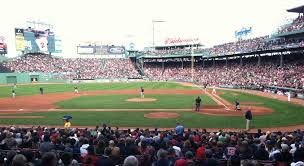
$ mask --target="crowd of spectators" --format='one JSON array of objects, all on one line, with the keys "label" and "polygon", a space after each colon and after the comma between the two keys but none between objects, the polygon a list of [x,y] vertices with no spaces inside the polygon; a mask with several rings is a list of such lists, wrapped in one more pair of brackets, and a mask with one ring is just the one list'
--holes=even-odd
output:
[{"label": "crowd of spectators", "polygon": [[214,46],[208,49],[209,50],[209,54],[214,55],[229,55],[241,53],[251,52],[265,49],[265,40],[268,39],[268,36],[262,36],[264,37],[259,37],[251,39],[244,40],[240,40],[235,42],[232,42]]},{"label": "crowd of spectators", "polygon": [[140,78],[139,72],[135,69],[134,65],[130,59],[126,60],[127,59],[106,59],[104,65],[101,75],[104,77],[102,78]]},{"label": "crowd of spectators", "polygon": [[112,59],[90,58],[59,58],[44,54],[28,54],[3,63],[2,64],[3,68],[7,68],[14,72],[33,72],[54,73],[54,76],[58,79],[85,79],[108,78],[139,78],[140,76],[130,59]]},{"label": "crowd of spectators", "polygon": [[[286,38],[271,38],[268,36],[261,36],[263,37],[258,37],[244,40],[240,40],[233,42],[226,43],[218,45],[208,48],[197,47],[193,48],[193,53],[196,54],[202,54],[205,56],[216,56],[233,55],[237,54],[254,52],[261,51],[269,50],[284,49],[293,47],[295,48],[300,47],[304,47],[304,39],[302,38],[284,39]],[[192,51],[190,48],[170,48],[172,49],[154,50],[153,50],[141,52],[141,54],[146,55],[162,56],[167,55],[191,55]],[[304,27],[304,23],[300,24]],[[302,19],[300,20],[303,20],[303,16]]]},{"label": "crowd of spectators", "polygon": [[[205,61],[205,67],[203,68],[201,63],[195,63],[194,72],[193,70],[194,77],[194,81],[201,83],[206,83],[209,85],[214,85],[251,86],[263,87],[264,86],[274,86],[294,88],[303,89],[304,83],[304,61],[303,57],[300,56],[292,60],[286,60],[283,66],[279,65],[275,58],[270,58],[264,62],[261,62],[260,66],[257,65],[257,58],[243,58],[244,63],[241,67],[239,60],[229,60],[226,67],[225,61],[217,61],[214,67],[211,61],[209,64]],[[147,76],[152,79],[157,80],[173,80],[188,81],[192,79],[192,70],[190,62],[184,62],[183,67],[181,62],[164,62],[164,64],[160,62],[147,62],[144,66],[144,71]]]},{"label": "crowd of spectators", "polygon": [[285,33],[294,31],[304,29],[304,15],[300,15],[289,24],[282,26],[278,31],[278,33]]},{"label": "crowd of spectators", "polygon": [[259,129],[257,133],[237,132],[224,132],[220,130],[217,132],[209,132],[204,129],[185,129],[181,124],[177,124],[176,128],[172,130],[160,131],[156,128],[154,130],[144,129],[133,129],[121,130],[118,128],[112,128],[105,125],[101,127],[97,126],[93,129],[65,129],[38,127],[27,128],[9,127],[0,128],[0,148],[0,165],[11,166],[76,166],[80,165],[87,166],[115,166],[117,165],[130,166],[217,166],[222,165],[235,166],[243,165],[244,166],[264,164],[283,164],[287,165],[292,164],[304,165],[304,132],[300,130],[292,132],[263,132]]}]

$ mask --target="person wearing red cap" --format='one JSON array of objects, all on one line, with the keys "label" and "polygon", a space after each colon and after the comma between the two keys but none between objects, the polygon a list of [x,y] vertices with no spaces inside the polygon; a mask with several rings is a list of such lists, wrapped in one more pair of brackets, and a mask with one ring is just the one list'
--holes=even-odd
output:
[{"label": "person wearing red cap", "polygon": [[176,161],[174,165],[175,166],[187,166],[187,161],[184,159],[180,159]]}]

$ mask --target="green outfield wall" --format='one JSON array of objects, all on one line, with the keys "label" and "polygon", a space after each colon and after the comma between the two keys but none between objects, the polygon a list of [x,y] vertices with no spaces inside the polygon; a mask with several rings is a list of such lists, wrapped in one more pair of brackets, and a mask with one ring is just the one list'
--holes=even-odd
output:
[{"label": "green outfield wall", "polygon": [[68,80],[64,79],[61,79],[57,77],[52,73],[43,73],[35,72],[31,72],[29,73],[0,73],[0,84],[13,84],[15,83],[20,84],[38,82],[42,83],[51,82],[65,82]]}]

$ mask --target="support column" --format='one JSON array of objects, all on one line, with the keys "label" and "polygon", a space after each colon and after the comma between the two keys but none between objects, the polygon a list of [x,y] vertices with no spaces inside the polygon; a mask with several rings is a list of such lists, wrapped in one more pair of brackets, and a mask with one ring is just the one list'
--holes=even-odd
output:
[{"label": "support column", "polygon": [[261,61],[261,57],[259,53],[258,58],[258,66],[260,66]]},{"label": "support column", "polygon": [[213,67],[215,67],[215,58],[213,58]]},{"label": "support column", "polygon": [[226,58],[225,62],[226,60],[225,65],[227,68],[228,64],[228,57],[226,57]]},{"label": "support column", "polygon": [[182,69],[184,69],[183,59],[185,58],[182,58]]},{"label": "support column", "polygon": [[206,67],[205,66],[205,59],[203,57],[202,62],[202,68]]},{"label": "support column", "polygon": [[243,63],[242,56],[240,56],[240,66],[243,66]]},{"label": "support column", "polygon": [[284,66],[283,65],[283,54],[281,54],[280,57],[280,67]]}]

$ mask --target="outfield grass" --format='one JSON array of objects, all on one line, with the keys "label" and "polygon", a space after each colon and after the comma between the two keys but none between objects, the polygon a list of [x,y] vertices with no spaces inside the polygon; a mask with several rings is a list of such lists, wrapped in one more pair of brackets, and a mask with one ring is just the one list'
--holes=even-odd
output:
[{"label": "outfield grass", "polygon": [[[39,88],[42,87],[44,88],[44,93],[49,93],[68,92],[72,92],[74,91],[74,87],[77,86],[79,90],[80,91],[84,91],[105,90],[112,90],[133,89],[140,89],[141,86],[145,88],[146,89],[199,89],[195,87],[185,86],[183,86],[179,83],[157,82],[132,82],[128,83],[89,83],[83,84],[85,83],[77,84],[39,84],[21,85],[17,85],[16,91],[17,95],[18,96],[31,95],[38,94],[40,93]],[[0,86],[0,97],[10,97],[13,86]]]},{"label": "outfield grass", "polygon": [[[158,101],[150,102],[129,102],[125,100],[132,98],[138,98],[138,95],[105,95],[83,96],[67,100],[61,101],[55,104],[61,108],[70,109],[153,109],[190,109],[194,106],[194,102],[197,95],[185,95],[163,94],[159,95],[153,94],[146,94],[145,97],[148,98],[154,98]],[[209,96],[205,95],[199,95],[202,99],[204,105],[217,105]]]}]

